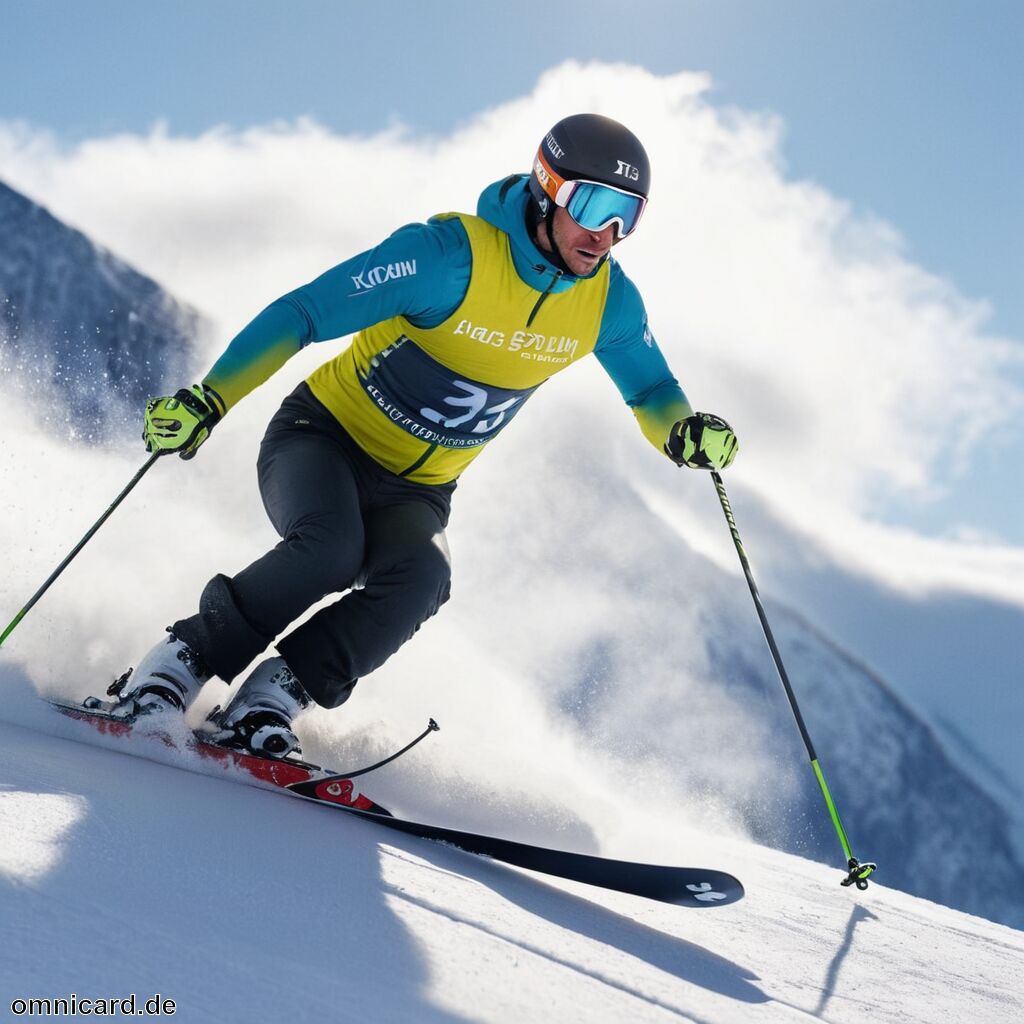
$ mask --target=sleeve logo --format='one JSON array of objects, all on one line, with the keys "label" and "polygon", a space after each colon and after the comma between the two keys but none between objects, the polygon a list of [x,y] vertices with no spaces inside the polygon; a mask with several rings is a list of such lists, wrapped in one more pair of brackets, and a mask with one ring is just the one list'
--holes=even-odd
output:
[{"label": "sleeve logo", "polygon": [[351,277],[355,290],[352,294],[364,293],[385,282],[410,276],[416,275],[417,271],[416,259],[372,267],[359,275]]}]

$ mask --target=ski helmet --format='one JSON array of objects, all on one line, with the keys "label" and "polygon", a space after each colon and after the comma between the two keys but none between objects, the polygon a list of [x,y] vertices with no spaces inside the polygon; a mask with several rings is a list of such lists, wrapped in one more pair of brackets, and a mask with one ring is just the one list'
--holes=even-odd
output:
[{"label": "ski helmet", "polygon": [[620,239],[635,230],[645,206],[650,186],[650,164],[643,146],[633,133],[616,121],[600,114],[576,114],[561,120],[547,133],[538,148],[529,182],[537,221],[552,218],[556,207],[563,206],[582,227],[599,230],[616,222]]}]

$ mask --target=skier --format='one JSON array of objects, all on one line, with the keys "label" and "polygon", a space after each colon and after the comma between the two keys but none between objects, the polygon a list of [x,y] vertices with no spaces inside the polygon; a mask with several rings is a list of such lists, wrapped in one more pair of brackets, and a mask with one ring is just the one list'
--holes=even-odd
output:
[{"label": "skier", "polygon": [[694,412],[654,341],[640,294],[609,252],[638,228],[651,185],[648,157],[638,139],[620,123],[596,114],[578,114],[559,121],[541,141],[530,174],[514,174],[484,189],[475,215],[443,214],[401,228],[378,245],[273,302],[236,336],[201,383],[146,403],[143,435],[147,450],[192,458],[224,414],[306,345],[358,332],[349,346],[325,363],[285,399],[263,438],[257,465],[261,496],[281,543],[235,576],[215,575],[202,592],[197,613],[175,622],[130,677],[122,677],[115,711],[127,715],[189,707],[212,674],[229,683],[309,608],[328,594],[344,594],[276,642],[277,654],[260,662],[223,709],[215,709],[204,727],[214,741],[270,758],[301,752],[292,719],[312,702],[329,709],[345,703],[358,680],[384,663],[450,596],[450,562],[445,532],[457,479],[546,379],[592,352],[617,386],[647,439],[679,466],[725,469],[737,451],[736,435],[720,417]]}]

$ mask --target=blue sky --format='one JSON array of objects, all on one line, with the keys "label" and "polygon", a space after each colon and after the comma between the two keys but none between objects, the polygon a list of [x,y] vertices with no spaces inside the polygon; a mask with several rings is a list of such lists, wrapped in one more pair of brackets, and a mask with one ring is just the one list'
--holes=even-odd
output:
[{"label": "blue sky", "polygon": [[[397,119],[417,134],[442,135],[480,111],[531,91],[541,73],[569,58],[623,61],[662,74],[683,70],[707,71],[716,83],[709,100],[718,107],[770,112],[785,124],[782,152],[788,178],[813,180],[863,214],[875,213],[901,231],[911,260],[952,281],[966,298],[990,300],[994,311],[987,328],[1024,344],[1023,204],[1018,199],[1024,156],[1020,123],[1024,5],[1006,0],[830,3],[810,0],[740,0],[524,5],[409,2],[348,3],[312,0],[256,5],[238,0],[163,2],[41,0],[8,4],[4,11],[4,58],[0,63],[0,122],[23,121],[69,144],[122,132],[143,133],[162,120],[174,135],[194,136],[218,124],[240,128],[309,115],[336,132],[374,132]],[[1017,446],[981,445],[960,485],[944,499],[892,511],[921,530],[939,532],[955,518],[1024,544],[1024,527],[1010,470],[1022,452]]]},{"label": "blue sky", "polygon": [[73,140],[125,130],[140,131],[165,118],[172,132],[193,134],[218,123],[240,127],[309,114],[332,129],[370,131],[396,117],[416,130],[442,133],[482,108],[530,90],[539,73],[568,57],[627,61],[659,72],[709,70],[716,82],[715,102],[774,111],[786,122],[785,155],[791,175],[818,180],[834,193],[893,222],[904,234],[912,258],[956,283],[969,296],[993,301],[993,329],[1024,340],[1024,266],[1018,240],[1024,235],[1022,103],[1024,99],[1024,6],[1015,0],[914,0],[837,3],[818,0],[667,0],[660,2],[510,5],[447,0],[441,3],[302,0],[286,3],[100,0],[24,0],[4,6],[4,58],[0,65],[0,119],[23,119]]}]

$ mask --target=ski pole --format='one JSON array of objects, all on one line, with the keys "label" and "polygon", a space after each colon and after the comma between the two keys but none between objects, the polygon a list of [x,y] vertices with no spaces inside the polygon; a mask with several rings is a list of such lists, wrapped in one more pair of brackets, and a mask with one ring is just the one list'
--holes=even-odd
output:
[{"label": "ski pole", "polygon": [[841,884],[847,886],[854,884],[861,890],[868,888],[867,878],[878,868],[873,862],[860,862],[853,854],[844,828],[824,775],[771,629],[753,577],[749,561],[742,543],[724,484],[719,473],[712,469],[711,474],[763,631],[777,671],[787,696],[833,824],[848,862],[848,874]]},{"label": "ski pole", "polygon": [[401,749],[387,757],[369,766],[350,772],[317,777],[301,782],[291,784],[286,788],[303,796],[319,797],[319,791],[323,788],[328,796],[337,796],[345,792],[345,785],[349,780],[376,770],[392,762],[414,747],[433,732],[440,731],[440,725],[431,717],[426,729],[418,736]]},{"label": "ski pole", "polygon": [[158,451],[151,456],[102,515],[18,613],[0,636],[0,647],[25,616],[98,530],[108,518],[163,453]]}]

